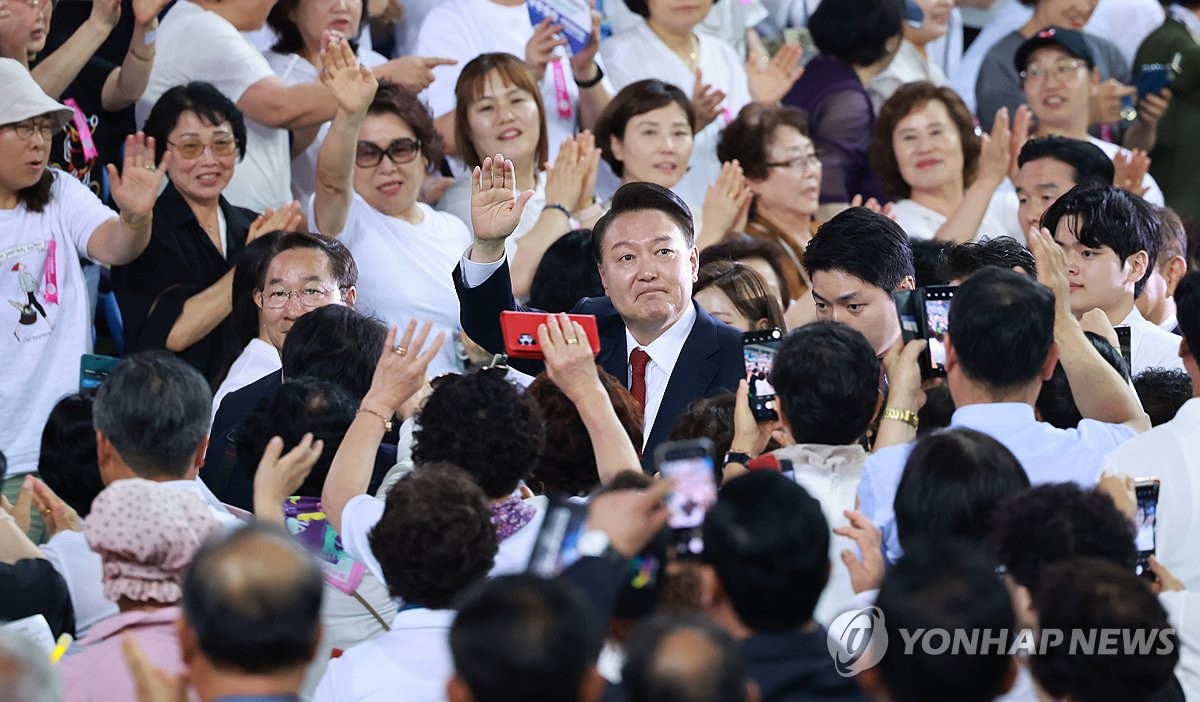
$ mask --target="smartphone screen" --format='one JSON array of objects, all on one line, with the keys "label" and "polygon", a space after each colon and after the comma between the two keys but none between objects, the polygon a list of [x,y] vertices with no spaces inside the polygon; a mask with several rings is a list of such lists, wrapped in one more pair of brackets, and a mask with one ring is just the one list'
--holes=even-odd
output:
[{"label": "smartphone screen", "polygon": [[1156,530],[1157,508],[1160,485],[1158,479],[1138,479],[1135,485],[1136,504],[1135,525],[1135,543],[1138,553],[1138,559],[1135,573],[1139,575],[1149,572],[1149,557],[1156,552]]},{"label": "smartphone screen", "polygon": [[776,328],[769,330],[746,332],[743,336],[743,351],[745,371],[749,387],[750,405],[756,419],[766,421],[777,419],[778,415],[775,410],[776,394],[770,379],[775,357],[782,342],[782,331]]},{"label": "smartphone screen", "polygon": [[945,376],[946,353],[944,335],[947,330],[950,307],[955,288],[951,286],[932,286],[924,289],[925,337],[928,341],[929,371],[934,375]]},{"label": "smartphone screen", "polygon": [[678,558],[698,558],[703,552],[702,526],[708,509],[715,503],[717,496],[717,484],[715,474],[715,460],[713,444],[707,438],[663,443],[656,452],[656,461],[659,473],[664,477],[674,480],[674,486],[667,499],[669,515],[668,524],[673,536],[673,548]]},{"label": "smartphone screen", "polygon": [[529,573],[545,578],[555,577],[579,559],[578,544],[586,523],[587,509],[585,505],[556,500],[549,505],[541,528],[538,533],[527,569]]},{"label": "smartphone screen", "polygon": [[80,375],[79,388],[81,392],[97,389],[103,380],[119,362],[119,359],[108,356],[93,354],[82,354],[80,362]]}]

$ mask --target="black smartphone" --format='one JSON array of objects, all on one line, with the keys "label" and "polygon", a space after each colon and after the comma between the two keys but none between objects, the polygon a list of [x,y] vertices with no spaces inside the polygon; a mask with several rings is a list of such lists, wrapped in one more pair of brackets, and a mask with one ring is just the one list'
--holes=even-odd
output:
[{"label": "black smartphone", "polygon": [[119,359],[108,356],[93,354],[82,354],[80,364],[80,373],[79,388],[81,392],[92,390],[99,387],[103,380],[119,362]]},{"label": "black smartphone", "polygon": [[1120,353],[1126,365],[1126,369],[1130,376],[1132,376],[1131,337],[1131,328],[1128,324],[1114,327],[1118,340]]},{"label": "black smartphone", "polygon": [[779,419],[774,406],[777,400],[775,390],[770,381],[774,360],[782,341],[783,334],[780,329],[774,328],[769,330],[753,331],[743,333],[743,352],[745,371],[749,387],[749,397],[751,408],[756,419],[761,422]]},{"label": "black smartphone", "polygon": [[578,545],[586,524],[587,506],[557,499],[553,499],[548,507],[540,530],[537,535],[526,572],[545,578],[555,577],[579,559]]},{"label": "black smartphone", "polygon": [[951,302],[956,286],[930,286],[922,289],[923,315],[923,333],[928,342],[928,353],[927,366],[922,368],[923,377],[945,377],[946,351],[944,336],[948,328],[948,320]]},{"label": "black smartphone", "polygon": [[1163,89],[1169,88],[1173,80],[1171,69],[1167,66],[1162,64],[1143,64],[1139,69],[1134,81],[1139,102],[1149,94],[1160,94]]},{"label": "black smartphone", "polygon": [[1149,567],[1149,558],[1156,553],[1156,532],[1157,508],[1161,481],[1155,478],[1140,478],[1135,483],[1136,508],[1135,525],[1135,543],[1138,554],[1135,574],[1153,577]]},{"label": "black smartphone", "polygon": [[712,442],[705,438],[661,443],[656,452],[656,466],[661,476],[674,480],[674,486],[667,499],[669,514],[667,525],[672,534],[672,549],[678,559],[696,559],[702,555],[704,550],[702,527],[707,510],[716,502],[718,486],[715,469],[715,450]]}]

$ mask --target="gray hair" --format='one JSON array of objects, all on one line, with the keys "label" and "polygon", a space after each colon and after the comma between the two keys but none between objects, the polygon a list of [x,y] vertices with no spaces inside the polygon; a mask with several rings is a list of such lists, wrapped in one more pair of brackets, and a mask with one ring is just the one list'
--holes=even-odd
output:
[{"label": "gray hair", "polygon": [[94,425],[112,444],[124,462],[141,477],[149,479],[182,478],[191,466],[194,455],[207,434],[212,402],[212,393],[206,380],[197,370],[171,353],[163,351],[145,351],[129,355],[119,363],[101,385],[95,398],[93,413]]},{"label": "gray hair", "polygon": [[59,682],[47,655],[35,644],[27,638],[11,632],[0,631],[0,685],[5,702],[57,702],[60,698]]}]

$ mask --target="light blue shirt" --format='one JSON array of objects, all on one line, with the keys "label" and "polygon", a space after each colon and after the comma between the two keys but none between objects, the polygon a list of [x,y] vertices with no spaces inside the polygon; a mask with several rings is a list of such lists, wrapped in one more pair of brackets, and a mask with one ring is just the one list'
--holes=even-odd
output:
[{"label": "light blue shirt", "polygon": [[[951,427],[972,429],[993,437],[1010,450],[1025,469],[1031,484],[1072,482],[1088,488],[1096,484],[1105,456],[1120,444],[1136,435],[1134,429],[1084,418],[1075,429],[1061,429],[1036,420],[1032,406],[1024,403],[987,403],[969,405],[958,409],[952,416]],[[897,535],[893,505],[900,481],[912,444],[884,448],[869,456],[858,489],[859,510],[883,531],[885,558],[894,563],[902,553]]]}]

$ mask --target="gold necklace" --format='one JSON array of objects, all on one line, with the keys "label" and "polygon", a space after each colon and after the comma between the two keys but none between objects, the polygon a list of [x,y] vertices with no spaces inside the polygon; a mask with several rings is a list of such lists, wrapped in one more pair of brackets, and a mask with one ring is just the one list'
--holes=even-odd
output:
[{"label": "gold necklace", "polygon": [[[699,68],[698,56],[699,48],[699,43],[695,33],[689,34],[690,43],[686,62],[689,69],[694,74]],[[647,25],[651,30],[669,49],[671,45],[665,40],[663,36],[651,23],[647,22]],[[679,52],[672,49],[678,56]]]}]

